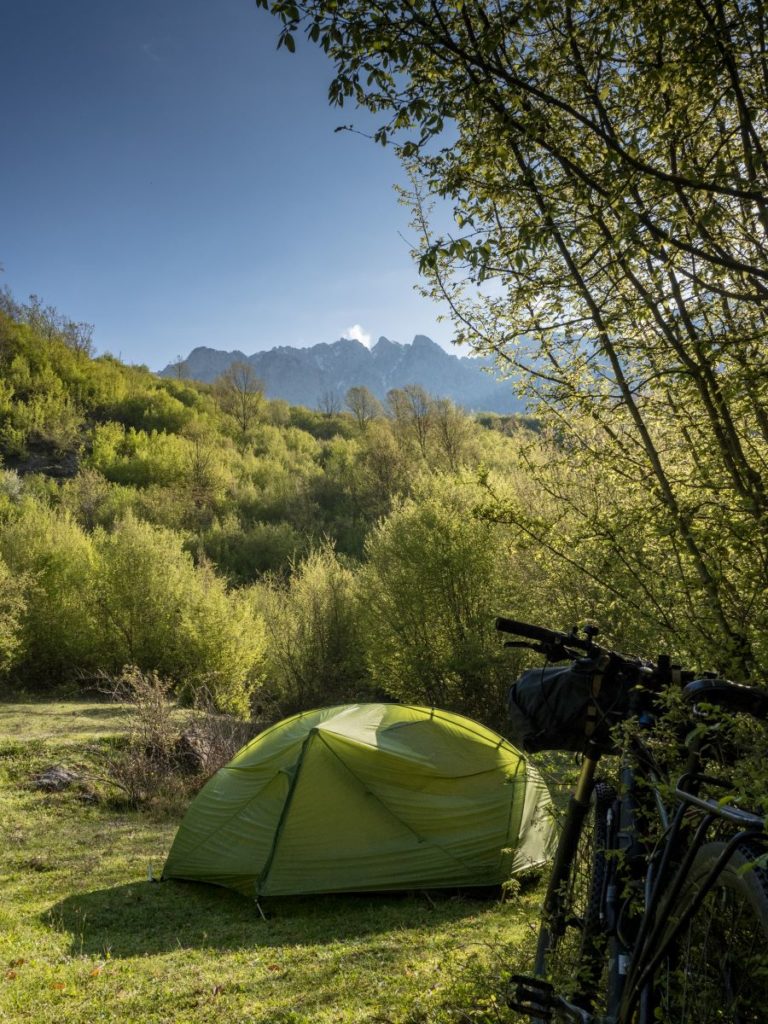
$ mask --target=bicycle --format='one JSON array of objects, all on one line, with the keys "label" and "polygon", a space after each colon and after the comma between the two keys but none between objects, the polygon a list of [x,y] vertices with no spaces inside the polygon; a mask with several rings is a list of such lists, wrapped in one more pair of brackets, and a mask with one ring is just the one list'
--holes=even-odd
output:
[{"label": "bicycle", "polygon": [[[768,834],[763,810],[743,808],[730,800],[728,778],[709,771],[720,732],[711,709],[727,717],[741,712],[760,722],[768,722],[768,693],[710,675],[695,677],[661,656],[655,664],[598,646],[594,628],[566,633],[499,617],[496,629],[520,638],[507,645],[530,648],[554,663],[570,661],[570,667],[527,671],[512,690],[518,720],[523,719],[523,746],[529,750],[566,749],[583,753],[577,784],[568,804],[546,892],[532,976],[516,975],[511,1008],[541,1024],[555,1020],[576,1024],[690,1024],[768,1022]],[[673,683],[680,686],[693,726],[681,742],[688,763],[675,783],[650,747],[666,713],[659,696]],[[614,780],[597,770],[603,757],[621,753]],[[615,750],[616,725],[629,720],[635,723]]]}]

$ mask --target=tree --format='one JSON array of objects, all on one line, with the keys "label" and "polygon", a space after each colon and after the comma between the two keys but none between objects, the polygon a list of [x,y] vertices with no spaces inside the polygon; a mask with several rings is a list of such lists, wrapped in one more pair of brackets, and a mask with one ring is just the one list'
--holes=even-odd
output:
[{"label": "tree", "polygon": [[381,404],[376,396],[366,386],[355,386],[346,391],[345,402],[348,408],[352,413],[360,429],[364,430],[369,422],[378,416],[382,415],[383,411]]},{"label": "tree", "polygon": [[0,674],[5,675],[22,654],[23,634],[22,624],[27,605],[25,594],[30,581],[25,575],[14,576],[4,561],[0,557]]},{"label": "tree", "polygon": [[[303,26],[335,62],[331,101],[355,101],[384,117],[377,141],[394,139],[412,174],[411,199],[422,238],[417,258],[434,294],[449,300],[460,339],[524,376],[523,386],[568,436],[571,463],[642,492],[649,543],[659,544],[696,612],[701,644],[723,669],[744,672],[765,661],[768,618],[768,348],[765,344],[768,255],[768,81],[759,40],[766,38],[768,13],[751,0],[639,0],[628,5],[608,0],[523,0],[511,5],[443,0],[389,0],[373,5],[357,0],[257,0],[283,19],[282,43]],[[427,211],[432,197],[453,207],[458,234],[433,233]],[[451,145],[440,144],[449,125]]]},{"label": "tree", "polygon": [[438,448],[451,471],[455,472],[459,469],[466,454],[468,443],[472,433],[472,422],[466,414],[451,401],[445,398],[435,400],[433,404],[433,418],[434,434]]},{"label": "tree", "polygon": [[393,435],[392,428],[388,420],[377,420],[371,424],[365,433],[361,455],[361,462],[366,478],[372,519],[390,510],[393,496],[406,491],[409,478],[406,461]]},{"label": "tree", "polygon": [[236,361],[215,381],[215,388],[223,410],[234,418],[239,430],[241,446],[244,450],[247,445],[250,432],[257,421],[264,397],[264,384],[256,374],[251,365],[245,362]]},{"label": "tree", "polygon": [[60,313],[56,308],[50,305],[45,306],[41,298],[35,294],[30,295],[28,304],[17,302],[7,288],[0,289],[0,310],[16,321],[28,324],[39,336],[48,340],[58,340],[77,353],[87,356],[93,356],[93,325],[83,322],[76,322]]},{"label": "tree", "polygon": [[99,530],[95,536],[98,565],[92,599],[101,624],[102,666],[114,672],[129,662],[144,670],[154,670],[174,681],[178,690],[186,696],[205,686],[219,709],[246,716],[250,697],[260,680],[261,662],[265,647],[264,627],[247,593],[239,591],[228,592],[223,580],[204,562],[197,567],[182,546],[183,537],[174,531],[150,525],[127,515],[110,534]]},{"label": "tree", "polygon": [[218,491],[221,489],[222,475],[220,463],[220,453],[217,453],[213,436],[205,427],[198,423],[192,423],[186,430],[184,435],[189,443],[185,461],[184,485],[191,506],[194,510],[193,519],[196,527],[209,526],[211,510]]},{"label": "tree", "polygon": [[[98,667],[99,637],[89,598],[94,585],[94,553],[92,541],[66,512],[58,513],[30,498],[24,498],[15,508],[0,532],[0,556],[17,583],[26,579],[23,606],[10,604],[11,616],[19,614],[20,630],[16,655],[19,674],[27,685],[51,686],[71,678],[77,672],[92,671]],[[13,583],[0,571],[0,597],[9,585],[13,595]]]},{"label": "tree", "polygon": [[338,392],[329,389],[322,394],[319,400],[318,407],[325,417],[329,419],[337,415],[341,410],[341,401]]},{"label": "tree", "polygon": [[187,376],[188,370],[188,365],[187,361],[183,359],[181,355],[179,354],[171,365],[171,368],[176,379],[181,380]]},{"label": "tree", "polygon": [[427,445],[433,426],[433,404],[429,395],[420,385],[408,384],[401,388],[388,391],[387,399],[395,424],[396,430],[402,440],[416,445],[422,457],[427,459]]}]

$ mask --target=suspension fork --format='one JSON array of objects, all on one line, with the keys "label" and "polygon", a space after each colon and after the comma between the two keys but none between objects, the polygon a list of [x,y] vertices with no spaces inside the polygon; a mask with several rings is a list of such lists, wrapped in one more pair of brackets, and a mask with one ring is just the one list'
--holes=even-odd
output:
[{"label": "suspension fork", "polygon": [[557,914],[562,892],[563,882],[567,879],[577,848],[584,820],[589,808],[599,753],[590,751],[583,759],[577,783],[574,792],[569,799],[562,833],[555,854],[551,876],[544,902],[544,918],[552,925],[558,922]]}]

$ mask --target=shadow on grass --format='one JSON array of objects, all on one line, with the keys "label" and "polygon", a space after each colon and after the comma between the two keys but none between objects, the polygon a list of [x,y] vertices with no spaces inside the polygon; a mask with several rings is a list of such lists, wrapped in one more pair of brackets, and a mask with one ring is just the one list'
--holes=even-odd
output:
[{"label": "shadow on grass", "polygon": [[71,712],[72,717],[92,718],[106,720],[127,720],[131,718],[132,709],[124,705],[112,706],[108,704],[91,707],[75,709]]},{"label": "shadow on grass", "polygon": [[233,891],[191,882],[167,881],[160,884],[143,882],[76,894],[57,903],[42,916],[45,924],[72,935],[72,954],[105,955],[124,958],[187,949],[233,950],[250,947],[269,947],[349,941],[393,930],[404,932],[430,925],[437,926],[491,910],[496,904],[487,890],[458,894],[451,890],[426,893],[377,893],[266,898],[261,904],[268,918],[263,920],[254,902]]},{"label": "shadow on grass", "polygon": [[0,703],[0,722],[3,730],[9,737],[18,741],[29,742],[36,740],[74,742],[80,739],[117,733],[124,734],[131,724],[131,709],[124,705],[66,703],[60,701],[53,703],[49,702],[31,703]]}]

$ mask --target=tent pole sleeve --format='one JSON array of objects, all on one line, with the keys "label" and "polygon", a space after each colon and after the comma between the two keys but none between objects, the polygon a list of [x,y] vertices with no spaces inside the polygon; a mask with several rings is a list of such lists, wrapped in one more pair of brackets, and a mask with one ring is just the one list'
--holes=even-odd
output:
[{"label": "tent pole sleeve", "polygon": [[256,884],[257,888],[255,896],[258,903],[258,897],[264,894],[264,889],[282,833],[285,821],[293,798],[304,761],[310,743],[316,734],[316,730],[312,729],[307,736],[302,745],[301,752],[297,761],[296,766],[275,832],[271,848],[269,854]]}]

